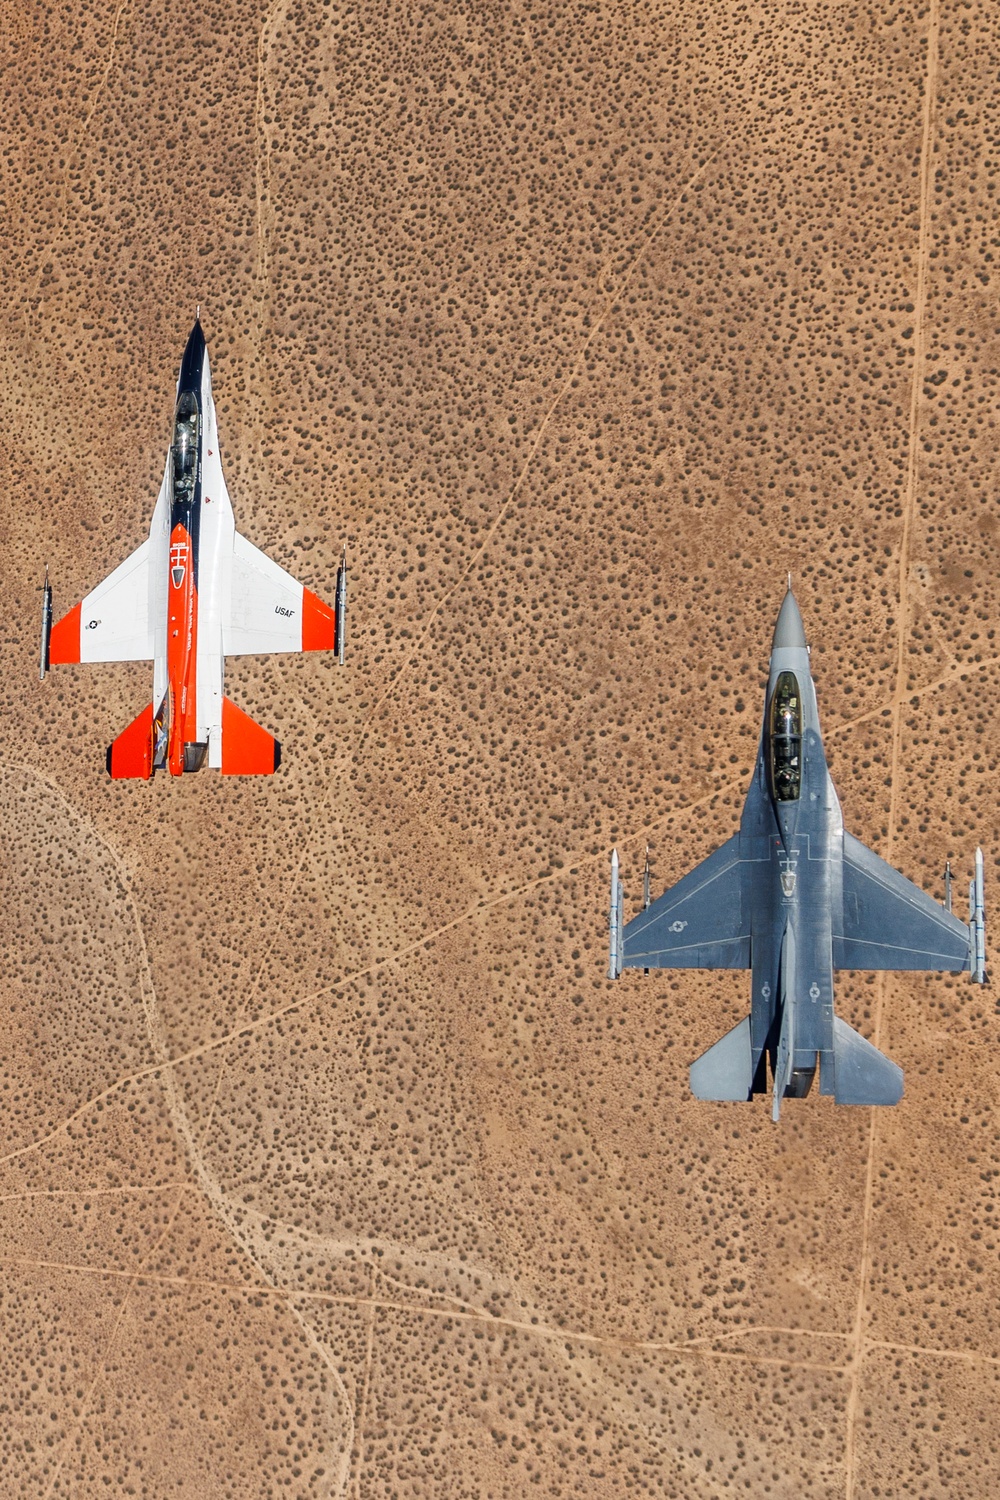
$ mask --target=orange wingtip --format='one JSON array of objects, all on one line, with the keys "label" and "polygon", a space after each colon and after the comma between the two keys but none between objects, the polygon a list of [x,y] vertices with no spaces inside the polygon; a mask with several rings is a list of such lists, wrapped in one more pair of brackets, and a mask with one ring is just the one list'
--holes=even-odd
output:
[{"label": "orange wingtip", "polygon": [[150,779],[153,768],[153,707],[150,703],[117,738],[107,750],[106,762],[108,773],[112,779]]},{"label": "orange wingtip", "polygon": [[308,589],[304,588],[302,607],[302,650],[334,649],[336,644],[336,623],[334,611]]},{"label": "orange wingtip", "polygon": [[78,604],[51,629],[49,649],[49,665],[62,664],[78,664],[81,659],[80,645],[81,637],[81,614],[82,602]]},{"label": "orange wingtip", "polygon": [[222,775],[272,774],[279,767],[281,754],[279,742],[228,699],[224,696],[222,711]]}]

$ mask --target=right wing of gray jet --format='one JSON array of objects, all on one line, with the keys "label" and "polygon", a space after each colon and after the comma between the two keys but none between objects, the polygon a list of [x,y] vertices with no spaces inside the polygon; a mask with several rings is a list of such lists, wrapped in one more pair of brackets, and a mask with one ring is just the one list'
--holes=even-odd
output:
[{"label": "right wing of gray jet", "polygon": [[972,968],[971,929],[845,830],[843,842],[843,930],[833,932],[833,962],[836,969],[863,970],[935,970],[956,972]]},{"label": "right wing of gray jet", "polygon": [[750,968],[750,913],[744,909],[739,834],[729,839],[623,928],[623,959],[625,967],[652,968]]}]

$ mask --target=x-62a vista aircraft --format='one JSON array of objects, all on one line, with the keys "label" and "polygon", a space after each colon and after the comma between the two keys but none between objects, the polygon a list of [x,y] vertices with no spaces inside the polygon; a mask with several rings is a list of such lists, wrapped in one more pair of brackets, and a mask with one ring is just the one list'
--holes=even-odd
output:
[{"label": "x-62a vista aircraft", "polygon": [[833,970],[967,970],[978,983],[986,982],[982,853],[976,852],[968,925],[958,919],[948,907],[942,907],[844,829],[840,805],[825,760],[808,651],[798,606],[789,586],[774,631],[760,748],[738,833],[650,905],[647,861],[645,909],[624,927],[617,853],[612,856],[610,979],[626,968],[750,969],[752,976],[751,1013],[690,1067],[691,1091],[702,1100],[745,1100],[766,1089],[768,1060],[773,1080],[773,1119],[778,1119],[782,1097],[804,1097],[818,1069],[821,1091],[842,1104],[894,1105],[903,1095],[903,1071],[833,1013]]},{"label": "x-62a vista aircraft", "polygon": [[[112,778],[149,778],[158,767],[177,775],[209,765],[227,774],[271,774],[280,762],[279,742],[223,695],[224,658],[228,655],[338,649],[343,661],[346,555],[337,579],[336,608],[331,609],[235,530],[233,511],[222,470],[208,356],[200,321],[196,321],[185,348],[178,382],[172,441],[147,540],[51,629],[47,642],[43,623],[42,670],[49,664],[152,660],[153,699],[107,749],[107,767]],[[52,618],[47,584],[44,619]]]}]

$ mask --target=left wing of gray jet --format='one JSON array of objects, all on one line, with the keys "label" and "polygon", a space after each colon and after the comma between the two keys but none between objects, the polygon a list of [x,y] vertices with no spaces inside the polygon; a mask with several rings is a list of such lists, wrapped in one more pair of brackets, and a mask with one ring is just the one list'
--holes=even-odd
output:
[{"label": "left wing of gray jet", "polygon": [[624,967],[655,968],[669,967],[698,968],[750,968],[750,914],[743,900],[739,834],[728,840],[625,926],[623,935]]},{"label": "left wing of gray jet", "polygon": [[833,962],[836,969],[865,970],[934,970],[955,972],[971,969],[970,927],[949,912],[845,830],[843,845],[843,930],[833,932]]}]

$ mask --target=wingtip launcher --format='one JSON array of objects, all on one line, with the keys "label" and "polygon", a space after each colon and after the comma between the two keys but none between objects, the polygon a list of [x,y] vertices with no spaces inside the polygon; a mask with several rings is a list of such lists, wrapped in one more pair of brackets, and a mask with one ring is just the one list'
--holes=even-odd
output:
[{"label": "wingtip launcher", "polygon": [[985,936],[984,879],[984,862],[981,848],[977,848],[975,857],[974,876],[969,888],[970,918],[970,969],[974,982],[982,985],[988,982],[986,967]]},{"label": "wingtip launcher", "polygon": [[345,543],[337,575],[335,599],[335,635],[339,665],[345,665],[345,641],[347,586],[347,548]]},{"label": "wingtip launcher", "polygon": [[623,966],[623,889],[619,874],[619,861],[617,849],[612,851],[611,866],[610,906],[609,919],[609,957],[608,978],[613,980],[620,977]]},{"label": "wingtip launcher", "polygon": [[46,564],[43,588],[41,618],[40,667],[39,676],[40,680],[44,681],[50,662],[50,645],[52,626],[52,591],[49,579],[49,572]]}]

